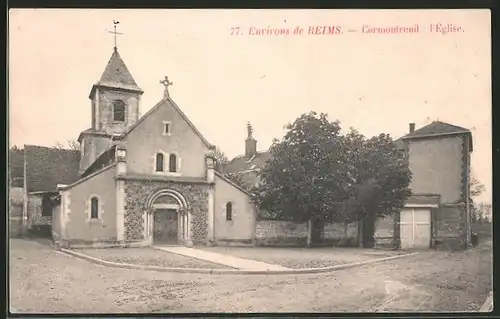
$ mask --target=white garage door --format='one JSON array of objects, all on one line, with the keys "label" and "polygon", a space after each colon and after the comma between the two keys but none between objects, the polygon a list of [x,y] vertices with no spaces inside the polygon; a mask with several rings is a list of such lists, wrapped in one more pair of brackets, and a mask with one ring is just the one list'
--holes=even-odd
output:
[{"label": "white garage door", "polygon": [[431,218],[431,211],[427,208],[406,208],[401,211],[400,227],[401,249],[416,248],[430,248],[431,230],[430,224]]}]

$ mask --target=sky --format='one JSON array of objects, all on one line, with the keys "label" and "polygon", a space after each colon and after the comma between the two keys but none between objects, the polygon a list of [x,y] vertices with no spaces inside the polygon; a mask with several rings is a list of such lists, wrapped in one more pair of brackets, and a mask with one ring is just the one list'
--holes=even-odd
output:
[{"label": "sky", "polygon": [[[471,129],[473,136],[472,172],[487,188],[480,201],[492,202],[491,77],[490,10],[170,10],[18,9],[9,11],[9,101],[10,145],[32,144],[49,146],[77,138],[80,132],[90,127],[91,104],[88,98],[92,85],[98,81],[113,51],[113,20],[119,21],[117,42],[120,54],[137,83],[145,92],[141,101],[141,114],[145,113],[163,97],[163,86],[158,82],[166,76],[174,83],[169,89],[172,98],[208,140],[222,149],[229,158],[243,154],[247,122],[251,122],[259,150],[267,149],[274,138],[282,138],[285,126],[302,114],[311,111],[328,113],[331,120],[339,120],[345,130],[352,126],[368,137],[384,132],[397,138],[407,133],[410,121],[416,123],[416,129],[437,120]],[[418,33],[366,33],[379,27],[417,27]],[[257,30],[289,29],[289,34],[255,35]],[[336,34],[320,34],[337,28],[343,32]],[[296,28],[303,29],[303,34],[294,34]],[[318,34],[308,34],[310,26]]]}]

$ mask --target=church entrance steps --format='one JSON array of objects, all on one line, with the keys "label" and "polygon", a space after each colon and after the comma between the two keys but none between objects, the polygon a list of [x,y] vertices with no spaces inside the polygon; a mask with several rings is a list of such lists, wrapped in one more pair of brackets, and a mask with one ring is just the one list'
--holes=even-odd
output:
[{"label": "church entrance steps", "polygon": [[291,270],[289,268],[278,265],[266,263],[262,262],[228,255],[205,251],[200,249],[178,246],[177,247],[171,246],[155,246],[154,248],[164,251],[181,255],[227,266],[241,270],[258,271],[280,271]]}]

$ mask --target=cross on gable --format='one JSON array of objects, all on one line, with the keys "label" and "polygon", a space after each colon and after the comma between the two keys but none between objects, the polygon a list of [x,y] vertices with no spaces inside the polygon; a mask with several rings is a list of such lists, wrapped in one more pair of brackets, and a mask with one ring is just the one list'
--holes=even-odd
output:
[{"label": "cross on gable", "polygon": [[160,84],[164,85],[165,89],[166,88],[169,86],[173,85],[173,82],[172,82],[168,80],[168,76],[165,76],[164,80],[162,80],[161,79]]},{"label": "cross on gable", "polygon": [[173,85],[173,82],[169,81],[168,76],[165,76],[165,78],[159,82],[159,83],[163,85],[165,89],[164,90],[164,96],[167,97],[169,96],[168,89],[169,86]]}]

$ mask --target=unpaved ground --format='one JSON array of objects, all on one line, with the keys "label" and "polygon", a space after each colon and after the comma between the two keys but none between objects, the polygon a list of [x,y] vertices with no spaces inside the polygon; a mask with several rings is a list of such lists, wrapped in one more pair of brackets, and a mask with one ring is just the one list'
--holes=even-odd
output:
[{"label": "unpaved ground", "polygon": [[175,268],[194,268],[217,269],[233,269],[223,265],[170,253],[156,249],[150,248],[109,248],[107,249],[75,249],[74,252],[85,254],[92,257],[107,261],[120,263],[133,264],[156,266]]},{"label": "unpaved ground", "polygon": [[339,248],[335,247],[315,248],[285,248],[263,247],[204,247],[200,249],[223,254],[275,264],[294,269],[325,267],[371,260],[398,255],[404,254],[407,252],[356,248]]},{"label": "unpaved ground", "polygon": [[10,310],[17,313],[120,313],[171,312],[326,312],[393,311],[477,311],[485,300],[491,287],[491,244],[485,244],[471,251],[455,253],[434,252],[325,274],[295,275],[210,275],[167,273],[111,268],[100,266],[81,260],[62,255],[39,243],[21,240],[12,240],[10,244]]}]

